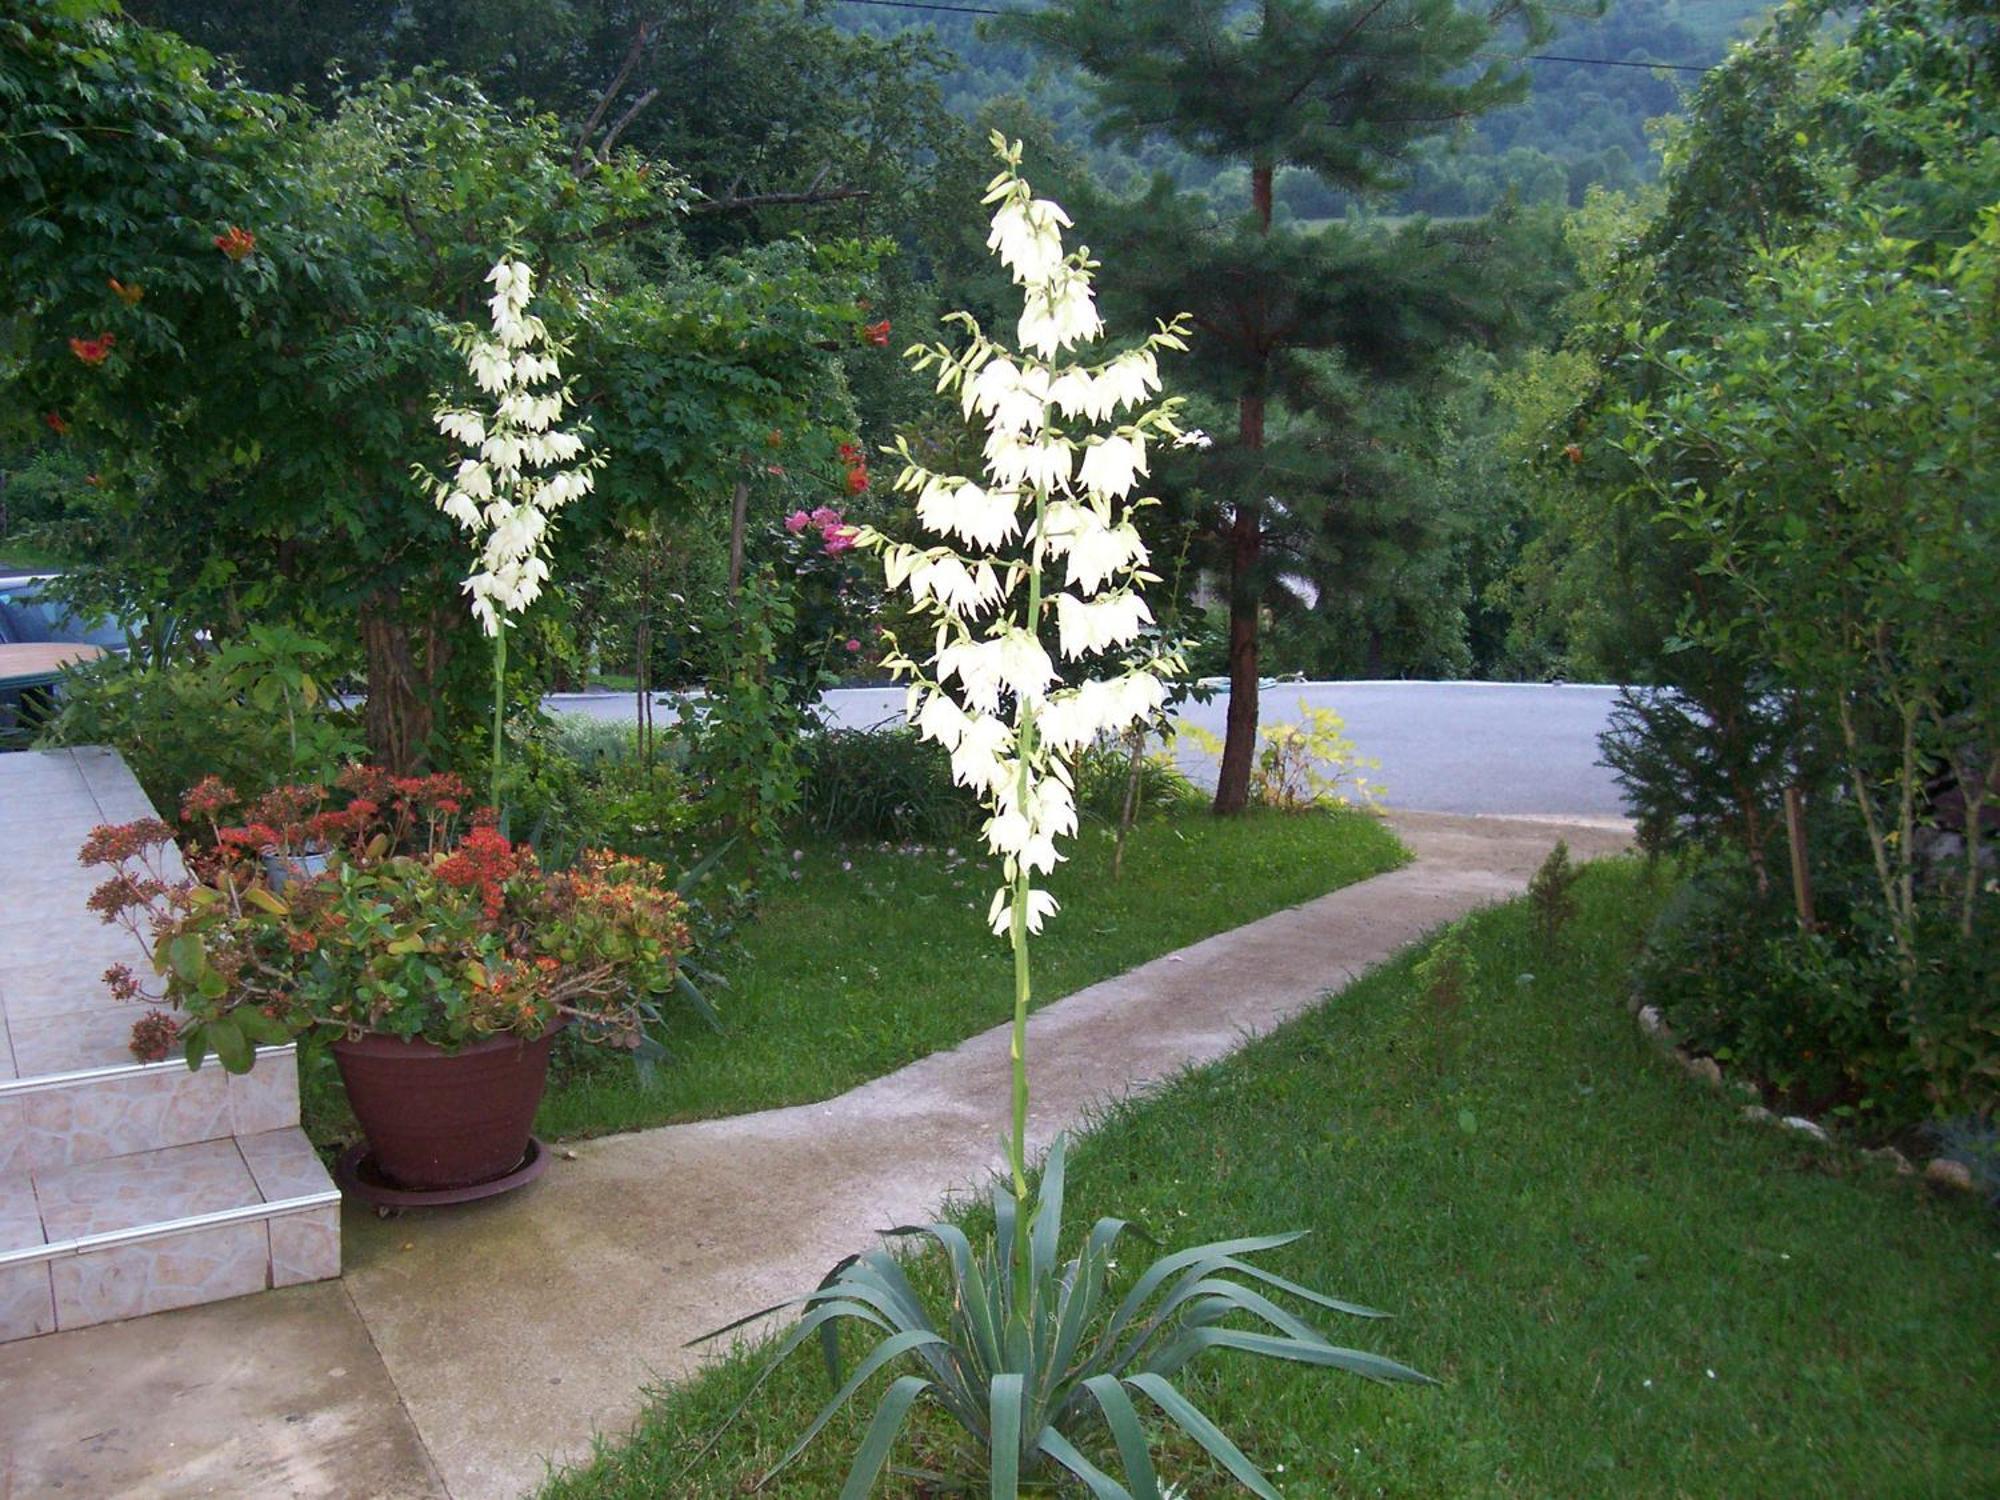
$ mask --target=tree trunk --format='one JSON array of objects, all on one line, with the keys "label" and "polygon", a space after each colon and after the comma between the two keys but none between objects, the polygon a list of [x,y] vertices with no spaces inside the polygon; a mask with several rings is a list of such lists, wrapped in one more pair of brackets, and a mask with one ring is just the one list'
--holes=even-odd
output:
[{"label": "tree trunk", "polygon": [[[1255,757],[1258,714],[1259,598],[1255,572],[1262,542],[1261,502],[1239,495],[1230,534],[1228,675],[1230,684],[1224,745],[1213,812],[1224,815],[1240,813],[1247,807],[1250,777]],[[1239,446],[1251,453],[1264,447],[1266,404],[1261,391],[1239,398]],[[1272,223],[1274,168],[1268,165],[1253,164],[1251,175],[1253,204],[1261,232],[1268,233]]]},{"label": "tree trunk", "polygon": [[372,763],[396,775],[413,775],[424,768],[435,723],[435,685],[451,652],[438,611],[431,610],[415,628],[403,614],[401,590],[389,589],[370,597],[361,607],[360,620],[367,675],[365,734]]},{"label": "tree trunk", "polygon": [[734,488],[729,543],[728,596],[733,606],[739,597],[743,572],[747,523],[747,504],[749,487],[747,481],[739,479]]},{"label": "tree trunk", "polygon": [[[1261,547],[1261,509],[1247,497],[1239,497],[1230,534],[1229,624],[1228,659],[1229,694],[1224,745],[1213,811],[1223,815],[1240,813],[1247,807],[1250,778],[1255,756],[1258,721],[1259,595],[1255,573]],[[1264,437],[1264,398],[1245,395],[1239,405],[1239,441],[1247,451],[1261,450]]]}]

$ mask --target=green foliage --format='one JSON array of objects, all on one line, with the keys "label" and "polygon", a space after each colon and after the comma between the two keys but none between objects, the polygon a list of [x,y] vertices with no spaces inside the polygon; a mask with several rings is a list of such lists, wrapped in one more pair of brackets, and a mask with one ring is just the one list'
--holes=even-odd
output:
[{"label": "green foliage", "polygon": [[700,702],[686,698],[677,734],[685,745],[685,768],[700,788],[704,818],[709,826],[744,836],[755,846],[775,841],[798,804],[803,776],[799,738],[819,682],[789,680],[778,671],[779,652],[793,625],[794,611],[789,597],[768,571],[746,576],[738,599],[716,602],[709,615],[710,675]]},{"label": "green foliage", "polygon": [[1135,765],[1128,745],[1098,744],[1081,751],[1074,767],[1076,805],[1081,817],[1116,828],[1124,815],[1128,792],[1132,797],[1134,818],[1153,817],[1190,812],[1206,799],[1165,750],[1140,754]]},{"label": "green foliage", "polygon": [[873,730],[825,728],[810,733],[803,748],[803,782],[798,814],[801,823],[816,833],[843,839],[932,843],[970,834],[980,821],[980,809],[970,793],[953,782],[948,754],[937,744],[919,739],[910,728],[893,727]]},{"label": "green foliage", "polygon": [[1637,977],[1642,992],[1688,1045],[1765,1084],[1788,1106],[1810,1112],[1831,1111],[1878,1136],[1937,1117],[1988,1114],[2000,1103],[2000,950],[1991,933],[1993,913],[1969,939],[1948,922],[1928,921],[1923,929],[1927,960],[1912,985],[1903,985],[1893,941],[1863,873],[1851,863],[1822,871],[1813,891],[1820,924],[1801,933],[1785,891],[1760,894],[1747,860],[1732,851],[1707,856],[1673,897],[1650,932]]},{"label": "green foliage", "polygon": [[[1693,896],[1660,939],[1655,986],[1681,1025],[1806,1102],[1832,1101],[1893,1119],[1989,1097],[1984,1013],[1958,991],[1981,986],[1991,919],[1985,841],[2000,732],[2000,622],[1989,581],[2000,568],[1993,387],[2000,360],[1994,296],[2000,248],[2000,90],[1984,11],[1949,0],[1891,0],[1833,28],[1831,6],[1797,0],[1703,84],[1669,148],[1659,207],[1640,223],[1603,218],[1586,243],[1595,289],[1572,303],[1581,331],[1565,354],[1575,406],[1544,433],[1549,505],[1534,587],[1568,613],[1577,643],[1644,689],[1625,696],[1605,745],[1652,848],[1730,846],[1716,900]],[[1809,814],[1802,859],[1814,910],[1794,909],[1779,809],[1784,791],[1802,792]]]},{"label": "green foliage", "polygon": [[[1193,1360],[1214,1349],[1350,1372],[1376,1381],[1435,1384],[1417,1371],[1378,1355],[1340,1346],[1259,1289],[1267,1288],[1328,1311],[1371,1320],[1384,1314],[1324,1295],[1253,1264],[1252,1257],[1293,1243],[1296,1233],[1236,1238],[1176,1251],[1153,1262],[1115,1294],[1118,1241],[1132,1228],[1121,1219],[1100,1218],[1070,1261],[1060,1261],[1066,1145],[1059,1137],[1044,1164],[1033,1203],[1023,1204],[999,1181],[992,1188],[994,1231],[977,1247],[958,1225],[944,1221],[891,1233],[931,1240],[949,1262],[949,1295],[928,1306],[897,1259],[875,1250],[841,1263],[812,1294],[727,1325],[720,1334],[789,1307],[803,1312],[743,1401],[805,1341],[819,1334],[836,1393],[769,1473],[786,1469],[876,1371],[908,1370],[885,1388],[840,1491],[844,1500],[859,1500],[873,1492],[914,1405],[921,1400],[946,1409],[974,1442],[973,1473],[942,1479],[969,1488],[986,1478],[996,1500],[1067,1473],[1104,1500],[1162,1500],[1151,1440],[1132,1397],[1139,1396],[1254,1495],[1278,1500],[1278,1493],[1261,1471],[1173,1382]],[[847,1374],[839,1335],[844,1324],[881,1337]],[[1102,1428],[1112,1437],[1122,1485],[1084,1452]],[[1016,1245],[1018,1216],[1027,1215],[1031,1232]],[[1030,1258],[1025,1268],[1012,1260],[1024,1247]]]},{"label": "green foliage", "polygon": [[207,775],[215,775],[248,794],[285,783],[329,780],[364,748],[354,713],[328,702],[321,673],[335,654],[327,645],[282,629],[256,627],[244,638],[188,662],[153,668],[127,657],[110,657],[72,669],[63,679],[55,715],[42,727],[40,743],[52,745],[106,745],[119,751],[156,807],[177,807],[183,792]]}]

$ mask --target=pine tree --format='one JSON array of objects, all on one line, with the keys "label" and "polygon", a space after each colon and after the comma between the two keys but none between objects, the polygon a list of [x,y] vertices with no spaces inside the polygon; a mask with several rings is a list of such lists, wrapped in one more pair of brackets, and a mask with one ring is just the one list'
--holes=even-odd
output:
[{"label": "pine tree", "polygon": [[1283,226],[1274,220],[1274,184],[1280,167],[1299,168],[1350,194],[1386,190],[1404,182],[1416,146],[1525,92],[1526,78],[1508,60],[1486,54],[1504,36],[1535,43],[1547,35],[1545,6],[1533,0],[1056,0],[1044,10],[1000,23],[1081,69],[1093,91],[1100,136],[1133,144],[1160,138],[1219,165],[1248,167],[1253,204],[1247,222],[1231,227],[1204,221],[1204,205],[1162,182],[1126,219],[1128,230],[1151,245],[1138,293],[1193,316],[1195,379],[1235,407],[1235,429],[1204,463],[1201,490],[1223,503],[1215,540],[1228,584],[1230,701],[1215,810],[1235,813],[1246,805],[1256,740],[1260,605],[1279,574],[1297,565],[1297,544],[1273,557],[1274,533],[1308,531],[1338,513],[1343,498],[1339,378],[1349,374],[1408,380],[1434,369],[1451,340],[1468,332],[1491,332],[1501,310],[1494,279],[1481,264],[1483,235],[1415,228],[1393,235]]}]

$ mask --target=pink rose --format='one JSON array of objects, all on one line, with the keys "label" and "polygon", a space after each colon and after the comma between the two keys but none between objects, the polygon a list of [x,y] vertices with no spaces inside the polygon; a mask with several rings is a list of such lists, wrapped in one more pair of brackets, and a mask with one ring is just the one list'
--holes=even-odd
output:
[{"label": "pink rose", "polygon": [[855,527],[837,524],[828,526],[823,532],[824,551],[830,556],[837,556],[852,548],[859,529]]},{"label": "pink rose", "polygon": [[795,511],[785,518],[784,525],[786,530],[790,533],[795,535],[800,533],[812,523],[812,517],[802,509]]},{"label": "pink rose", "polygon": [[844,518],[841,512],[829,506],[822,506],[815,509],[810,516],[810,523],[823,531],[831,527],[841,526]]},{"label": "pink rose", "polygon": [[848,653],[858,653],[861,648],[861,644],[859,640],[854,638],[849,638],[845,643],[845,648]]}]

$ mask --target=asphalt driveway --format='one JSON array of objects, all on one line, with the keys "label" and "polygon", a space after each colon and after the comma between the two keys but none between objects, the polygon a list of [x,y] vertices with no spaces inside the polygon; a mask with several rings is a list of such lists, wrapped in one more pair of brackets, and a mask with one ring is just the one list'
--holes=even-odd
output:
[{"label": "asphalt driveway", "polygon": [[[1614,686],[1396,681],[1291,683],[1268,686],[1260,696],[1260,724],[1300,720],[1300,704],[1332,708],[1342,716],[1358,754],[1381,762],[1370,778],[1384,787],[1387,806],[1454,813],[1620,818],[1625,812],[1610,772],[1598,762],[1597,743],[1617,690]],[[851,728],[899,721],[904,697],[900,689],[844,689],[829,693],[823,703],[832,722]],[[630,694],[557,695],[548,701],[550,710],[608,720],[629,719],[635,711]],[[1207,705],[1188,705],[1180,715],[1220,736],[1226,709],[1226,693],[1219,691]],[[1182,765],[1198,782],[1213,786],[1214,760],[1187,746]]]}]

